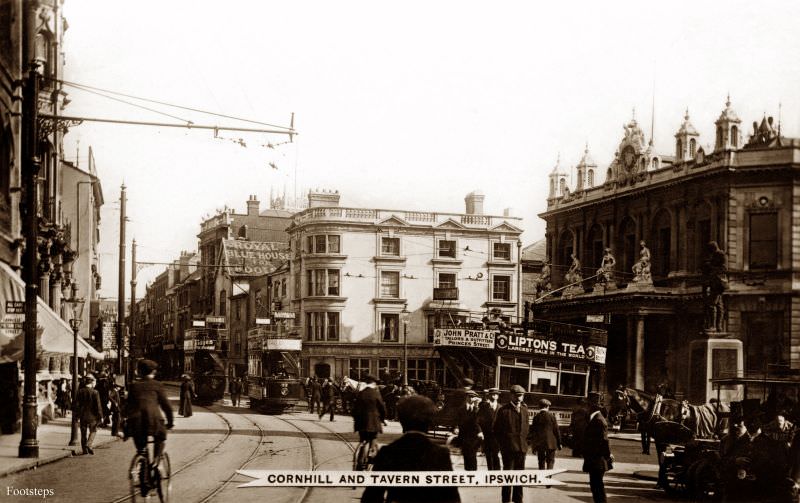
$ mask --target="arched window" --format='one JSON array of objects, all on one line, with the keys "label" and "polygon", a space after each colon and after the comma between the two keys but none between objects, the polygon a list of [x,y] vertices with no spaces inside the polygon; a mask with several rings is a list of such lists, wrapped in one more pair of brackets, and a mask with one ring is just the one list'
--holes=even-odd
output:
[{"label": "arched window", "polygon": [[657,170],[660,169],[660,164],[659,159],[654,157],[652,160],[652,164],[653,170]]},{"label": "arched window", "polygon": [[586,254],[584,255],[586,258],[586,262],[585,266],[591,268],[599,268],[601,264],[604,253],[604,247],[603,230],[601,226],[595,223],[591,228],[588,234]]},{"label": "arched window", "polygon": [[587,173],[587,177],[588,187],[590,188],[594,186],[594,170],[590,169],[589,169]]},{"label": "arched window", "polygon": [[559,182],[559,185],[560,195],[564,195],[566,191],[566,180],[565,178],[561,178]]},{"label": "arched window", "polygon": [[723,148],[723,134],[722,128],[718,126],[716,132],[716,143],[717,149],[719,149]]},{"label": "arched window", "polygon": [[621,223],[619,227],[619,241],[616,248],[622,253],[616,256],[621,260],[617,267],[622,271],[622,278],[628,280],[632,279],[632,269],[633,265],[638,259],[638,244],[636,240],[636,225],[633,219],[626,217]]},{"label": "arched window", "polygon": [[679,161],[683,158],[682,151],[682,142],[679,138],[676,143],[676,156]]},{"label": "arched window", "polygon": [[735,148],[738,148],[738,129],[735,125],[731,127],[731,146]]},{"label": "arched window", "polygon": [[701,202],[695,208],[694,213],[695,227],[694,266],[694,270],[700,272],[704,260],[707,252],[707,246],[710,241],[715,240],[715,236],[712,236],[711,223],[711,208],[706,202]]},{"label": "arched window", "polygon": [[695,156],[696,150],[696,141],[693,137],[690,141],[690,156],[693,157]]},{"label": "arched window", "polygon": [[611,168],[608,168],[606,175],[606,179],[605,181],[606,183],[611,182],[613,177],[613,173]]},{"label": "arched window", "polygon": [[563,279],[566,272],[569,268],[572,262],[571,255],[574,251],[574,236],[572,232],[568,230],[564,230],[560,235],[558,243],[556,262],[551,272],[551,278],[556,281],[553,285],[557,284],[562,287],[564,283]]},{"label": "arched window", "polygon": [[551,196],[555,196],[555,180],[551,178],[550,181],[550,192]]}]

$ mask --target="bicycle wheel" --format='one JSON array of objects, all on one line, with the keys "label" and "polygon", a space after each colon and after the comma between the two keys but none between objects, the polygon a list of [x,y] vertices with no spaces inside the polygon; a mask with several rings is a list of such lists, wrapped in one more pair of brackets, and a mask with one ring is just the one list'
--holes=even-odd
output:
[{"label": "bicycle wheel", "polygon": [[129,476],[131,500],[134,502],[144,502],[150,488],[150,484],[148,470],[149,463],[147,457],[137,453],[132,460],[129,471]]},{"label": "bicycle wheel", "polygon": [[365,463],[367,444],[366,442],[360,442],[358,446],[354,452],[353,459],[353,471],[364,471],[366,468],[366,463]]},{"label": "bicycle wheel", "polygon": [[155,485],[159,497],[160,503],[168,503],[171,491],[171,466],[168,454],[163,452],[159,461],[155,473],[157,479]]}]

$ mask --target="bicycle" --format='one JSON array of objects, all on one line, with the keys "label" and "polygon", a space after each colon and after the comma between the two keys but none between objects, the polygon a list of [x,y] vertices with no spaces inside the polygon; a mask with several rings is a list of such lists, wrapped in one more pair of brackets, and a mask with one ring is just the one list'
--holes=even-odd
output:
[{"label": "bicycle", "polygon": [[360,441],[358,446],[355,450],[353,456],[353,471],[371,471],[373,467],[375,455],[377,454],[378,448],[377,440],[373,439],[374,440],[366,440]]},{"label": "bicycle", "polygon": [[[133,502],[146,501],[148,497],[154,491],[158,496],[160,503],[168,503],[171,490],[171,466],[168,454],[164,452],[151,464],[149,448],[145,447],[134,455],[130,466],[129,477],[131,492],[131,498]],[[147,444],[153,444],[152,439]]]}]

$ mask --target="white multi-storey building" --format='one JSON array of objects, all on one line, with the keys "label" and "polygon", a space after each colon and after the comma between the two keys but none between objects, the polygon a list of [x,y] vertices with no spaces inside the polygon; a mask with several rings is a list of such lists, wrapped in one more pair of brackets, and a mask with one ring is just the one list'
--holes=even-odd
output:
[{"label": "white multi-storey building", "polygon": [[392,210],[339,207],[339,192],[309,192],[309,208],[294,215],[288,230],[292,256],[288,275],[290,305],[284,305],[283,310],[294,310],[303,332],[302,363],[305,375],[363,377],[367,372],[378,376],[401,375],[406,360],[408,379],[445,379],[444,367],[432,344],[434,326],[462,323],[470,318],[477,321],[484,317],[518,319],[520,300],[520,239],[522,220],[506,209],[503,216],[483,215],[483,194],[477,191],[466,196],[466,213],[442,213],[414,210]]}]

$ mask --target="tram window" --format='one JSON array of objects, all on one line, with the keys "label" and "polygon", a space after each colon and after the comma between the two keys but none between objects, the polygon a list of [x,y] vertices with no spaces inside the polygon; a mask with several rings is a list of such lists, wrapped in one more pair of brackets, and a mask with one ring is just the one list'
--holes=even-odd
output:
[{"label": "tram window", "polygon": [[566,372],[562,372],[561,376],[559,393],[565,395],[583,396],[586,388],[586,374],[581,374]]},{"label": "tram window", "polygon": [[529,370],[520,368],[502,367],[500,369],[500,389],[509,389],[512,385],[517,384],[526,389],[529,387]]},{"label": "tram window", "polygon": [[558,372],[556,372],[537,370],[530,371],[532,384],[531,385],[531,391],[536,391],[544,393],[557,393]]}]

